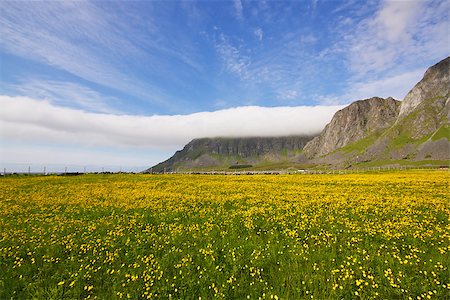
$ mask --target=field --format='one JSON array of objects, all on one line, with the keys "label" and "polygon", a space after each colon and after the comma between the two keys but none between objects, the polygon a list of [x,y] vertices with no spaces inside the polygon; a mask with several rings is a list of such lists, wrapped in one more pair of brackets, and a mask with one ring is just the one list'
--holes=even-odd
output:
[{"label": "field", "polygon": [[172,299],[445,299],[450,299],[450,191],[449,187],[450,173],[445,171],[404,171],[345,175],[255,175],[251,176],[165,175],[85,175],[73,177],[55,176],[13,176],[0,179],[0,299],[73,299],[88,298],[111,299],[120,298],[143,299],[151,298]]}]

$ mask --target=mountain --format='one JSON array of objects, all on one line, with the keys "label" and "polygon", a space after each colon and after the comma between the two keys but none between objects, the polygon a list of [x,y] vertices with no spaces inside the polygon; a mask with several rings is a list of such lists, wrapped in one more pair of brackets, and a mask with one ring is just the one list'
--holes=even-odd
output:
[{"label": "mountain", "polygon": [[450,56],[427,70],[422,80],[416,84],[401,102],[391,99],[373,98],[355,102],[335,114],[331,121],[320,134],[305,146],[304,153],[314,164],[323,164],[336,165],[341,167],[363,162],[382,161],[387,163],[404,159],[409,161],[430,160],[450,160],[449,126],[450,88]]},{"label": "mountain", "polygon": [[319,135],[314,136],[228,138],[205,138],[193,140],[169,159],[147,170],[155,172],[194,169],[218,169],[246,167],[252,166],[266,169],[304,165],[317,165],[334,168],[353,167],[366,164],[389,165],[421,162],[442,163],[448,164],[450,157],[450,56],[426,70],[422,78],[400,102],[390,97],[385,99],[377,97],[357,101],[337,112]]},{"label": "mountain", "polygon": [[238,138],[205,138],[195,139],[188,143],[182,150],[178,151],[169,159],[145,171],[146,172],[156,172],[212,168],[221,169],[235,168],[266,165],[280,163],[292,163],[297,164],[304,163],[307,159],[300,153],[307,142],[311,140],[314,136],[288,136],[286,137],[260,137]]}]

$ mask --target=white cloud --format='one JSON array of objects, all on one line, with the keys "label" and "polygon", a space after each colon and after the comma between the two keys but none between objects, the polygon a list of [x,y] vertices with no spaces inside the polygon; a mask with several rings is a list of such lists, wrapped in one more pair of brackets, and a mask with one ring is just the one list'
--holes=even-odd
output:
[{"label": "white cloud", "polygon": [[3,143],[16,142],[24,142],[48,144],[62,144],[90,146],[94,147],[103,146],[122,148],[172,149],[181,147],[193,138],[225,136],[278,136],[300,134],[315,134],[321,131],[337,110],[343,106],[285,107],[240,107],[210,112],[202,112],[186,115],[160,115],[148,116],[114,115],[84,112],[84,111],[56,106],[47,101],[37,100],[25,97],[18,97],[0,96],[0,135]]},{"label": "white cloud", "polygon": [[233,5],[235,13],[236,18],[239,20],[243,20],[243,6],[241,0],[233,0]]},{"label": "white cloud", "polygon": [[264,33],[262,29],[260,28],[258,28],[254,30],[254,33],[256,37],[257,37],[259,41],[262,41],[264,36]]},{"label": "white cloud", "polygon": [[417,15],[420,11],[422,5],[421,1],[386,1],[377,14],[372,26],[377,27],[378,38],[386,39],[391,42],[406,41],[410,38],[411,32],[407,31],[415,20]]}]

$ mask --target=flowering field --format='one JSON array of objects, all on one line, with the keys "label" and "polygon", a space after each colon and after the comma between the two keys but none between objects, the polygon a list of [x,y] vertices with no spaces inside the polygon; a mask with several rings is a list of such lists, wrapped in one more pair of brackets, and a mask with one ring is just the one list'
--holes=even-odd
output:
[{"label": "flowering field", "polygon": [[450,298],[450,206],[449,171],[410,171],[394,173],[335,175],[271,175],[237,176],[177,175],[86,175],[75,177],[48,176],[34,177],[8,177],[0,179],[0,299],[100,298],[227,299],[373,299],[433,299]]}]

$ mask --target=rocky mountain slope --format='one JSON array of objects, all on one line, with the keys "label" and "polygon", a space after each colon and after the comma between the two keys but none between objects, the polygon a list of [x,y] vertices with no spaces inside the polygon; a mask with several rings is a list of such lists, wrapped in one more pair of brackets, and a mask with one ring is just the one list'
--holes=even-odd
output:
[{"label": "rocky mountain slope", "polygon": [[421,160],[450,160],[449,128],[450,86],[450,56],[427,70],[423,78],[407,95],[403,101],[399,102],[390,98],[386,99],[374,98],[355,102],[335,114],[332,120],[320,134],[305,146],[305,155],[315,163],[345,166],[357,163],[379,160],[390,161],[405,159],[414,161]]},{"label": "rocky mountain slope", "polygon": [[407,94],[402,103],[399,115],[399,120],[416,110],[421,103],[426,100],[439,99],[445,99],[448,103],[450,86],[450,57],[448,57],[431,67],[426,71],[422,80],[414,86],[414,88]]},{"label": "rocky mountain slope", "polygon": [[311,140],[314,136],[288,136],[286,137],[260,137],[238,138],[207,138],[195,139],[186,145],[182,150],[178,151],[169,159],[147,170],[147,172],[156,172],[182,170],[215,167],[225,169],[232,167],[238,168],[241,166],[257,166],[266,163],[271,163],[287,161],[297,163],[305,162],[305,157],[300,153],[307,142]]},{"label": "rocky mountain slope", "polygon": [[386,99],[376,97],[368,99],[356,101],[335,114],[331,121],[325,128],[320,135],[315,138],[305,146],[304,151],[307,157],[311,158],[325,155],[335,150],[362,139],[371,134],[375,134],[391,126],[396,120],[399,110],[401,102],[391,98]]}]

